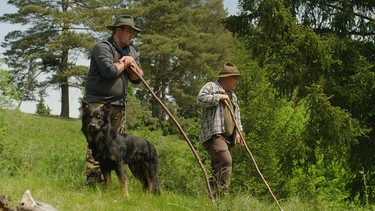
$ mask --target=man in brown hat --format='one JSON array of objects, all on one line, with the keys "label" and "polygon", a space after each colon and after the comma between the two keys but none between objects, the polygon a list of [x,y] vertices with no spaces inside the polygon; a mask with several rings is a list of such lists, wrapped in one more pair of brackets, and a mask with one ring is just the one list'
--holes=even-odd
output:
[{"label": "man in brown hat", "polygon": [[[210,184],[212,192],[216,196],[217,194],[221,195],[227,193],[230,183],[230,178],[232,171],[232,161],[231,148],[236,145],[236,140],[241,147],[243,141],[235,128],[235,124],[231,115],[230,110],[234,113],[235,119],[240,131],[242,131],[242,127],[240,117],[240,110],[238,104],[237,97],[234,92],[235,89],[239,81],[240,74],[235,65],[229,62],[226,62],[220,71],[218,76],[218,81],[206,83],[201,89],[197,97],[197,103],[202,109],[202,117],[199,138],[205,148],[209,154],[211,158],[212,178],[210,178]],[[229,107],[223,102],[226,101]]]},{"label": "man in brown hat", "polygon": [[[125,109],[127,94],[128,81],[134,84],[142,82],[135,73],[130,69],[135,69],[143,77],[143,72],[140,65],[138,52],[131,46],[135,33],[142,31],[135,26],[133,17],[129,15],[120,15],[115,20],[115,24],[106,27],[112,31],[112,36],[105,40],[99,41],[92,50],[89,70],[86,85],[86,95],[84,100],[94,107],[99,107],[110,101],[112,105],[112,110],[110,118],[111,124],[117,131],[122,131],[125,119]],[[92,156],[91,149],[88,148],[86,158],[87,168],[86,173],[88,183],[102,181],[103,177],[100,171],[99,164]]]}]

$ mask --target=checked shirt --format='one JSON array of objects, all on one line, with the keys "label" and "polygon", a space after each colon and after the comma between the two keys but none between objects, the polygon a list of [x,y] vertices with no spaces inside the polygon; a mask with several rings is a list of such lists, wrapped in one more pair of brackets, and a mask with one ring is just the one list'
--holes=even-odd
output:
[{"label": "checked shirt", "polygon": [[[204,85],[201,89],[197,97],[197,103],[202,109],[202,113],[201,128],[199,136],[199,140],[202,142],[206,141],[214,135],[221,134],[225,132],[224,119],[224,103],[219,100],[221,94],[226,94],[226,92],[220,85],[217,80],[216,82],[209,82]],[[234,112],[237,124],[239,126],[239,130],[242,131],[242,127],[240,117],[240,110],[238,104],[237,97],[234,92],[230,92],[232,101],[234,106]]]}]

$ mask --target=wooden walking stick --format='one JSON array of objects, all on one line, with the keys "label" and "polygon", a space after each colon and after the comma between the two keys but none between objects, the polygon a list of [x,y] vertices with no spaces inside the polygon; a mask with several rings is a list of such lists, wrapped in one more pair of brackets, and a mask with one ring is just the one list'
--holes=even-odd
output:
[{"label": "wooden walking stick", "polygon": [[182,128],[174,117],[152,90],[145,80],[144,80],[142,76],[140,76],[133,66],[129,66],[132,68],[130,68],[138,77],[150,92],[160,105],[173,121],[176,125],[188,144],[198,162],[204,174],[208,191],[211,201],[213,202],[215,201],[209,183],[208,175],[206,170],[196,151],[194,147],[191,143],[189,139],[185,133]]},{"label": "wooden walking stick", "polygon": [[253,155],[248,147],[244,138],[243,137],[238,125],[236,121],[235,115],[234,115],[233,111],[226,100],[224,100],[224,104],[228,107],[228,109],[230,112],[232,119],[235,124],[236,129],[239,134],[241,137],[243,145],[244,145],[247,152],[251,158],[257,171],[261,178],[264,183],[268,189],[269,192],[278,206],[281,211],[283,211],[283,209],[278,201],[276,197],[273,193],[270,187],[259,169],[255,159]]}]

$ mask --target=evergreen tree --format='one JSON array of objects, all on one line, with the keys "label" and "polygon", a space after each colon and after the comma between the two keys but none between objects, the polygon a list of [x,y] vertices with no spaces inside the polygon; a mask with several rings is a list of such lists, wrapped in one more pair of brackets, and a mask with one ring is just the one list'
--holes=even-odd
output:
[{"label": "evergreen tree", "polygon": [[[130,9],[135,15],[141,17],[139,24],[142,31],[141,35],[139,39],[140,44],[138,48],[141,54],[142,66],[145,72],[145,78],[159,98],[171,108],[173,114],[177,114],[184,118],[192,118],[196,116],[195,98],[203,82],[207,82],[210,77],[217,72],[223,63],[229,58],[230,46],[233,40],[229,32],[224,29],[220,22],[226,15],[221,0],[216,0],[202,1],[198,0],[182,1],[170,1],[142,0],[130,7]],[[159,126],[165,124],[166,116],[160,106],[149,95],[139,92],[139,95],[145,100],[150,100],[152,107],[152,116],[159,118]]]},{"label": "evergreen tree", "polygon": [[[292,101],[292,108],[305,107],[306,113],[303,131],[299,134],[298,143],[287,139],[281,144],[285,147],[279,155],[280,169],[289,171],[284,175],[298,175],[299,169],[312,178],[316,172],[318,166],[323,173],[328,168],[335,169],[336,173],[324,175],[332,180],[344,171],[354,175],[352,181],[342,179],[351,193],[350,199],[356,199],[359,195],[362,202],[364,198],[362,175],[358,172],[365,168],[371,184],[375,175],[374,160],[375,149],[374,144],[374,117],[375,108],[373,103],[375,98],[374,73],[374,33],[371,15],[373,14],[375,5],[367,1],[291,1],[269,0],[260,1],[242,0],[238,2],[242,9],[241,15],[229,17],[226,21],[226,27],[247,43],[247,47],[261,68],[265,69],[272,85],[278,92],[278,96],[287,97]],[[370,201],[375,199],[375,193],[374,188],[370,186],[368,190]],[[319,183],[313,183],[310,193],[316,192]]]},{"label": "evergreen tree", "polygon": [[51,111],[49,107],[45,105],[45,102],[43,97],[41,97],[36,107],[36,114],[43,116],[50,116],[50,111]]},{"label": "evergreen tree", "polygon": [[105,31],[105,26],[112,24],[112,16],[124,11],[124,5],[120,4],[123,1],[105,1],[87,0],[79,1],[59,0],[55,1],[41,0],[32,1],[14,0],[9,0],[8,3],[17,7],[18,11],[12,14],[4,14],[0,19],[0,21],[25,25],[26,29],[22,31],[16,30],[9,33],[2,44],[8,50],[4,53],[6,63],[11,69],[12,79],[18,90],[25,90],[20,100],[35,100],[35,94],[38,90],[43,90],[51,86],[57,86],[61,91],[61,116],[65,117],[69,117],[69,86],[81,86],[81,78],[86,75],[87,67],[77,66],[77,60],[81,57],[86,58],[93,47],[96,36],[102,37],[101,33],[94,34],[93,32]]}]

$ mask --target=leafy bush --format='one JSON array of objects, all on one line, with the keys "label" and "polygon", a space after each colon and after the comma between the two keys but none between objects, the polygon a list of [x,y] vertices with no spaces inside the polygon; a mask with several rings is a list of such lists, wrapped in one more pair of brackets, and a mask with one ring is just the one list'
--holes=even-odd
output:
[{"label": "leafy bush", "polygon": [[9,108],[13,107],[13,101],[15,100],[19,100],[20,92],[20,91],[15,89],[13,84],[11,81],[11,76],[9,72],[4,70],[0,69],[0,103],[1,107],[4,107]]}]

